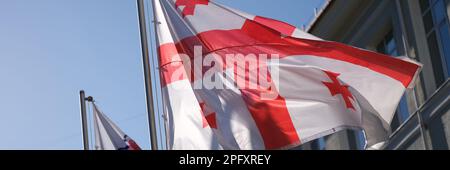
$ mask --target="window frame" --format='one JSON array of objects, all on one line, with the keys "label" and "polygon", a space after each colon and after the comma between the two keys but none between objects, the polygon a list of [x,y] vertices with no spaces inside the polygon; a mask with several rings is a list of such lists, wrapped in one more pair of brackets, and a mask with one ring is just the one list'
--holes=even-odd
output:
[{"label": "window frame", "polygon": [[[441,34],[440,27],[446,24],[447,24],[447,28],[449,32],[450,30],[450,22],[448,14],[446,9],[445,7],[444,10],[444,17],[443,21],[440,22],[436,21],[436,13],[434,9],[435,5],[439,2],[443,2],[444,8],[446,3],[444,0],[422,0],[424,1],[428,1],[427,3],[427,7],[424,7],[425,4],[421,3],[420,2],[422,18],[426,24],[425,17],[428,14],[432,15],[431,16],[432,24],[433,24],[430,30],[427,30],[425,25],[424,24],[427,40],[431,37],[429,36],[435,36],[438,49],[440,57],[442,70],[443,71],[444,81],[444,83],[446,79],[450,78],[450,68],[448,68],[448,63],[446,62],[450,63],[450,61],[448,61],[447,61],[446,56],[442,42],[442,38]],[[437,86],[441,86],[438,83]],[[427,43],[429,45],[430,45],[428,41]],[[450,55],[449,57],[448,55],[449,59],[450,60]],[[437,68],[432,68],[435,69]]]}]

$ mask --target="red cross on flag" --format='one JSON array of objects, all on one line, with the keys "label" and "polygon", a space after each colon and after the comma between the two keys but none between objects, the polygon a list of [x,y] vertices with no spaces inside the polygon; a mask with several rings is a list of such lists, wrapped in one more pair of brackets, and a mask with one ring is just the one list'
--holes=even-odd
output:
[{"label": "red cross on flag", "polygon": [[156,30],[159,42],[159,54],[165,110],[169,116],[170,142],[170,149],[287,149],[298,146],[306,142],[349,128],[365,130],[369,147],[385,140],[389,134],[389,126],[396,108],[406,88],[412,87],[421,65],[335,42],[325,41],[283,22],[242,12],[216,3],[210,0],[155,0],[155,15],[158,22]]}]

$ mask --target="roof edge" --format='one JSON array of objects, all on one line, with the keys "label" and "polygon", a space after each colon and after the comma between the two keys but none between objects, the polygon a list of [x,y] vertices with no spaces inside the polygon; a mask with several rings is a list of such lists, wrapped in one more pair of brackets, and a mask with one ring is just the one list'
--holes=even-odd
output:
[{"label": "roof edge", "polygon": [[315,16],[308,25],[307,29],[306,27],[306,32],[310,32],[311,30],[317,23],[323,15],[323,13],[329,9],[331,5],[331,4],[335,2],[335,0],[326,0],[326,1],[324,5],[315,15]]}]

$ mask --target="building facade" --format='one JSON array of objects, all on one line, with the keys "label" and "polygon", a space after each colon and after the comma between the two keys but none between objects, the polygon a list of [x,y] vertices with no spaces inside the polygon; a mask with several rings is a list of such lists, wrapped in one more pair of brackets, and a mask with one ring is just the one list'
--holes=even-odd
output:
[{"label": "building facade", "polygon": [[[450,0],[328,0],[325,6],[317,15],[307,29],[308,32],[326,40],[336,41],[362,48],[394,56],[406,56],[423,64],[423,69],[414,89],[407,91],[402,98],[391,126],[392,134],[389,141],[385,144],[384,149],[411,149],[415,150],[430,149],[449,149],[450,141],[450,59]],[[349,149],[353,150],[364,148],[363,132],[347,130],[306,144],[300,149]]]}]

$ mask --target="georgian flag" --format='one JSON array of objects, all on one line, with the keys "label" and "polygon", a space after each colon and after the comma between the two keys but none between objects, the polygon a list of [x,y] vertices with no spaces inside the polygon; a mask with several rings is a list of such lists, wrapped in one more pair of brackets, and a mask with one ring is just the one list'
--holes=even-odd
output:
[{"label": "georgian flag", "polygon": [[135,141],[128,136],[113,122],[105,115],[101,112],[95,104],[93,104],[94,108],[93,114],[94,118],[95,143],[95,150],[142,150]]},{"label": "georgian flag", "polygon": [[[155,12],[157,23],[157,34],[159,42],[159,57],[165,110],[169,117],[170,141],[170,149],[288,149],[344,129],[361,129],[365,131],[368,145],[371,146],[386,140],[389,134],[389,126],[401,97],[407,87],[412,87],[421,65],[335,42],[325,41],[304,32],[286,23],[263,17],[251,15],[216,3],[210,0],[155,0]],[[238,66],[224,62],[230,53],[239,56],[234,58],[236,63],[258,63],[257,67]],[[212,79],[219,82],[225,88],[208,88],[198,85]],[[255,83],[250,75],[264,78],[264,72],[270,72],[265,78],[270,86],[259,86],[259,80]],[[254,60],[244,57],[249,55],[263,56]],[[215,62],[210,61],[209,54],[215,54]],[[260,97],[265,94],[273,95],[268,98]],[[199,51],[203,55],[195,56]],[[247,87],[255,84],[256,88]],[[198,66],[197,62],[204,63]]]}]

